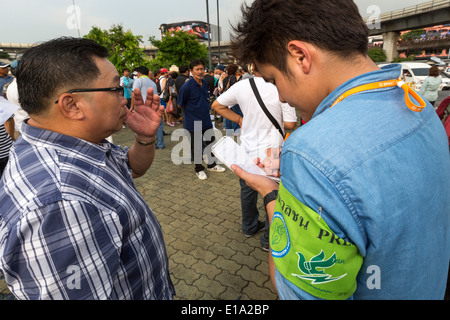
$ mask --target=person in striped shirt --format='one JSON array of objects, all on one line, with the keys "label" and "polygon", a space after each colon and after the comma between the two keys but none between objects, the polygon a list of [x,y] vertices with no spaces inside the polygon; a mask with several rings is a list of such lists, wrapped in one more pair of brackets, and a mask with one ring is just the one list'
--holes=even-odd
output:
[{"label": "person in striped shirt", "polygon": [[4,124],[0,125],[0,179],[2,175],[8,161],[9,157],[8,157],[11,146],[12,146],[13,142],[10,136],[7,132]]},{"label": "person in striped shirt", "polygon": [[[90,40],[74,38],[58,38],[31,48],[24,53],[17,71],[17,78],[20,104],[30,117],[22,126],[22,134],[13,147],[0,184],[0,269],[10,290],[17,299],[136,299],[172,299],[175,292],[169,273],[168,260],[161,227],[153,212],[136,189],[132,179],[144,175],[153,161],[155,151],[154,144],[163,111],[157,95],[149,88],[145,104],[139,91],[136,95],[136,105],[132,111],[127,108],[118,72],[108,59],[106,49]],[[122,148],[107,142],[105,138],[120,130],[125,120],[127,125],[136,135],[136,142],[129,148]]]}]

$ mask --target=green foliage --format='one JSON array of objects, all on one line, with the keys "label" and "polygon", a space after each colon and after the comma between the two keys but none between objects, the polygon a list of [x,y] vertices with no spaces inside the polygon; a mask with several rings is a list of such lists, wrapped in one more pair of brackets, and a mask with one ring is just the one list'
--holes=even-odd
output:
[{"label": "green foliage", "polygon": [[203,59],[206,63],[208,60],[208,49],[206,45],[200,43],[195,36],[182,31],[164,35],[163,40],[156,40],[153,36],[148,39],[154,46],[158,48],[158,52],[155,59],[151,60],[145,55],[144,51],[139,45],[143,43],[142,36],[138,35],[136,36],[129,30],[125,31],[122,25],[114,25],[108,30],[103,30],[95,26],[89,32],[84,38],[93,40],[107,48],[109,54],[109,58],[121,75],[121,71],[125,66],[131,71],[138,66],[143,65],[154,71],[158,70],[164,67],[169,69],[171,65],[189,65],[192,59]]},{"label": "green foliage", "polygon": [[368,54],[369,56],[375,63],[382,62],[386,61],[387,57],[386,52],[381,48],[376,47],[374,48],[369,49]]},{"label": "green foliage", "polygon": [[197,40],[196,36],[179,30],[178,32],[166,33],[162,40],[156,40],[153,37],[149,39],[153,46],[158,47],[158,52],[155,58],[150,61],[150,70],[156,70],[163,67],[168,68],[172,65],[180,66],[181,65],[189,65],[191,60],[196,59],[203,59],[206,63],[208,60],[208,49],[206,45],[201,43]]},{"label": "green foliage", "polygon": [[395,63],[406,61],[414,61],[416,56],[412,55],[406,58],[402,58],[400,57],[394,58],[392,62]]},{"label": "green foliage", "polygon": [[0,52],[0,58],[3,59],[11,59],[10,55],[8,53],[4,52]]},{"label": "green foliage", "polygon": [[416,29],[405,33],[402,35],[400,37],[401,40],[418,39],[420,39],[422,38],[421,35],[426,33],[426,30],[424,29]]},{"label": "green foliage", "polygon": [[142,36],[135,36],[130,30],[124,31],[123,25],[114,25],[108,30],[103,30],[95,26],[90,31],[84,38],[91,39],[107,48],[109,54],[109,59],[121,74],[122,68],[127,67],[131,71],[136,67],[142,65],[149,66],[149,60],[144,53],[143,49],[139,47],[142,42],[143,44]]}]

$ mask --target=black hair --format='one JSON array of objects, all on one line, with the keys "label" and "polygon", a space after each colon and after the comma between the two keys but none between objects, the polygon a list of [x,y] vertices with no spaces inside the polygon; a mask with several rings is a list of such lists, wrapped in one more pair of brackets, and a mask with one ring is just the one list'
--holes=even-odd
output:
[{"label": "black hair", "polygon": [[182,74],[189,70],[189,67],[186,65],[182,65],[179,67],[179,71],[181,75]]},{"label": "black hair", "polygon": [[368,49],[368,29],[361,16],[355,3],[351,0],[255,0],[250,6],[243,4],[241,8],[243,15],[243,20],[233,27],[234,32],[231,41],[231,48],[236,59],[243,64],[250,64],[255,62],[271,64],[280,70],[286,73],[287,44],[293,40],[299,40],[312,44],[320,49],[328,51],[344,59],[350,59],[357,53],[367,55]]},{"label": "black hair", "polygon": [[204,68],[206,66],[205,62],[201,59],[195,59],[190,62],[190,70],[191,70],[195,69],[193,68],[199,65],[203,65]]},{"label": "black hair", "polygon": [[55,95],[64,90],[66,91],[81,87],[86,87],[100,75],[100,71],[94,61],[94,57],[105,58],[108,56],[107,49],[91,40],[80,38],[63,37],[48,41],[27,50],[23,55],[16,71],[19,99],[22,108],[29,114],[43,114],[48,108],[48,106],[56,100]]},{"label": "black hair", "polygon": [[136,71],[144,75],[148,75],[149,71],[150,70],[146,67],[144,66],[141,66],[137,67],[133,70]]}]

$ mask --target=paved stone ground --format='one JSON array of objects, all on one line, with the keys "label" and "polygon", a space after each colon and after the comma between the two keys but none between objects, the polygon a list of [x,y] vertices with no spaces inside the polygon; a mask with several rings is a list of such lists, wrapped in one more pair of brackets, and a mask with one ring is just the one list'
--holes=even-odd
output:
[{"label": "paved stone ground", "polygon": [[[193,164],[185,164],[175,165],[170,158],[173,150],[177,158],[184,155],[179,151],[183,138],[178,141],[170,141],[178,135],[165,136],[166,149],[157,150],[153,165],[144,177],[136,180],[136,187],[153,210],[161,224],[163,230],[170,262],[171,275],[177,292],[176,299],[188,299],[192,300],[205,299],[276,299],[277,297],[269,279],[267,257],[268,253],[261,249],[259,234],[251,238],[246,238],[241,231],[240,188],[238,178],[229,170],[223,173],[208,173],[208,180],[201,181],[196,177]],[[114,136],[114,143],[122,145],[130,145],[134,136],[127,128]],[[261,198],[259,202],[262,221],[265,215]],[[165,126],[165,131],[171,133],[174,129]],[[183,125],[177,125],[176,129],[180,129]]]},{"label": "paved stone ground", "polygon": [[[251,238],[246,238],[241,230],[240,190],[238,178],[228,169],[223,173],[207,173],[209,179],[202,181],[196,177],[193,164],[174,164],[171,158],[173,149],[178,158],[183,155],[179,150],[181,138],[177,136],[177,130],[173,135],[165,136],[166,149],[157,150],[153,165],[145,175],[135,181],[137,188],[154,212],[163,229],[169,260],[171,274],[177,294],[175,299],[182,300],[276,300],[277,296],[270,281],[268,271],[268,253],[261,249],[260,240],[261,233]],[[114,143],[123,146],[131,146],[135,136],[127,127],[113,136]],[[0,299],[13,299],[0,275]],[[181,124],[174,127],[164,126],[164,130],[169,133],[182,128]],[[261,198],[259,199],[260,219],[264,219],[265,214]],[[220,137],[222,132],[216,130],[216,137]]]}]

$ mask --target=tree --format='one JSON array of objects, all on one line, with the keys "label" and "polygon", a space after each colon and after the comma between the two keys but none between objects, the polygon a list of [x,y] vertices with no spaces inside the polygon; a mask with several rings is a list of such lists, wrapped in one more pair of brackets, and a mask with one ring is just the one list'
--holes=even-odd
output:
[{"label": "tree", "polygon": [[394,58],[392,62],[395,63],[397,63],[407,61],[413,61],[415,60],[415,56],[413,55],[409,56],[407,58],[403,58],[399,57]]},{"label": "tree", "polygon": [[131,71],[136,67],[140,65],[149,66],[149,61],[140,45],[143,41],[141,35],[135,36],[130,30],[124,31],[123,25],[114,25],[108,30],[103,30],[95,26],[90,31],[84,38],[90,39],[107,48],[110,55],[108,58],[118,70],[120,75],[123,68],[126,67]]},{"label": "tree", "polygon": [[403,40],[418,39],[422,39],[422,35],[427,33],[425,29],[416,29],[407,32],[400,36],[400,39]]},{"label": "tree", "polygon": [[7,59],[11,60],[11,58],[9,54],[5,52],[0,52],[0,59]]},{"label": "tree", "polygon": [[386,52],[381,48],[374,47],[376,48],[371,48],[368,52],[369,57],[376,63],[379,62],[385,62],[387,58]]},{"label": "tree", "polygon": [[149,40],[154,46],[158,48],[158,52],[155,58],[150,61],[150,70],[156,70],[164,67],[168,68],[172,65],[180,66],[181,65],[189,65],[191,60],[196,59],[202,59],[206,62],[208,59],[208,49],[206,45],[202,44],[197,40],[196,35],[189,34],[183,31],[177,31],[179,32],[167,33],[162,37],[162,40],[156,40],[152,36]]}]

